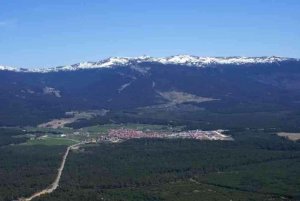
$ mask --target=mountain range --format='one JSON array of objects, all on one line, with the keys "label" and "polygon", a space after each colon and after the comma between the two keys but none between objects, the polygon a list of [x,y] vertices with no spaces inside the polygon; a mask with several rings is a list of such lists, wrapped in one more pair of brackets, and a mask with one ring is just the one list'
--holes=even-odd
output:
[{"label": "mountain range", "polygon": [[[155,118],[160,114],[168,112],[170,118],[177,111],[181,114],[199,114],[199,122],[208,122],[212,124],[225,114],[236,115],[235,119],[251,113],[262,115],[267,114],[261,118],[268,118],[268,122],[276,121],[288,122],[291,126],[298,127],[295,116],[300,115],[300,60],[294,58],[274,57],[202,57],[186,55],[178,55],[164,58],[157,58],[145,56],[137,57],[112,57],[104,60],[93,62],[84,62],[71,65],[49,68],[29,69],[0,66],[0,126],[6,126],[19,125],[23,126],[40,124],[49,120],[62,117],[69,111],[80,111],[105,109],[114,112],[126,111],[136,114],[146,114],[150,111],[157,111]],[[257,115],[252,115],[254,119],[247,119],[248,122],[257,120]],[[187,119],[181,115],[177,119]],[[293,116],[293,121],[287,121]],[[233,127],[238,125],[231,123]]]},{"label": "mountain range", "polygon": [[0,66],[0,70],[4,70],[20,72],[46,72],[67,71],[83,69],[98,68],[107,68],[119,66],[128,66],[143,63],[147,63],[168,64],[192,66],[203,67],[210,67],[214,65],[223,65],[227,64],[237,65],[252,64],[273,63],[277,63],[285,61],[299,61],[299,59],[272,56],[270,57],[203,57],[187,55],[177,55],[175,56],[157,58],[148,56],[132,57],[112,57],[102,60],[94,62],[83,62],[71,65],[53,67],[49,68],[36,68],[31,69],[21,68],[16,68],[8,66]]}]

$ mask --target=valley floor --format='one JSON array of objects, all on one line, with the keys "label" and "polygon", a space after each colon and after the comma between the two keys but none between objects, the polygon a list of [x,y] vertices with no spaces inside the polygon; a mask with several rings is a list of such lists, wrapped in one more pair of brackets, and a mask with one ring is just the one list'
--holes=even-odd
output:
[{"label": "valley floor", "polygon": [[[0,160],[0,201],[11,201],[25,196],[23,200],[44,201],[70,200],[75,201],[89,200],[126,201],[158,201],[233,200],[300,200],[300,145],[298,141],[292,141],[276,135],[276,133],[261,129],[257,130],[248,129],[227,131],[223,134],[216,133],[218,135],[231,136],[233,140],[197,140],[189,138],[150,138],[159,133],[189,133],[183,127],[143,124],[108,124],[106,125],[87,127],[78,129],[66,128],[53,129],[49,128],[1,128],[1,132],[8,144],[1,145]],[[112,143],[115,137],[119,137],[118,143]],[[17,145],[11,145],[13,140]]]}]

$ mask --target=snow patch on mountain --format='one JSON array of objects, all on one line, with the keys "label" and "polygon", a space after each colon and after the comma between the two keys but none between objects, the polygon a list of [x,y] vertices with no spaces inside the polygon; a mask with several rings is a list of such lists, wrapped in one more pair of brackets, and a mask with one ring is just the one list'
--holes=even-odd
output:
[{"label": "snow patch on mountain", "polygon": [[253,64],[274,63],[278,63],[289,60],[296,61],[300,61],[299,59],[294,59],[290,58],[271,56],[273,57],[202,57],[187,55],[175,55],[177,56],[165,57],[151,57],[147,56],[135,57],[113,57],[95,62],[83,62],[71,65],[61,66],[50,68],[28,69],[19,69],[11,67],[4,66],[0,66],[0,70],[14,71],[19,72],[37,72],[42,73],[64,71],[71,71],[84,69],[103,68],[108,68],[122,66],[127,66],[134,67],[141,63],[146,63],[150,62],[153,63],[157,63],[167,65],[167,64],[182,65],[198,67],[208,67],[212,65],[225,65],[231,64],[236,65]]},{"label": "snow patch on mountain", "polygon": [[53,95],[58,98],[59,98],[63,97],[61,96],[61,92],[58,90],[54,88],[50,87],[44,87],[43,89],[43,93],[47,95]]},{"label": "snow patch on mountain", "polygon": [[17,71],[18,69],[13,67],[7,66],[1,66],[0,64],[0,70],[5,71]]},{"label": "snow patch on mountain", "polygon": [[152,82],[152,88],[154,89],[156,85],[156,84],[153,80]]},{"label": "snow patch on mountain", "polygon": [[201,67],[205,66],[209,64],[234,64],[238,65],[245,64],[268,63],[283,62],[281,61],[289,60],[289,58],[279,57],[271,56],[273,57],[201,57],[186,55],[179,55],[175,56],[163,58],[158,59],[158,62],[166,64],[177,64],[192,65]]},{"label": "snow patch on mountain", "polygon": [[118,90],[118,93],[121,93],[123,90],[131,85],[132,81],[131,82],[123,84]]}]

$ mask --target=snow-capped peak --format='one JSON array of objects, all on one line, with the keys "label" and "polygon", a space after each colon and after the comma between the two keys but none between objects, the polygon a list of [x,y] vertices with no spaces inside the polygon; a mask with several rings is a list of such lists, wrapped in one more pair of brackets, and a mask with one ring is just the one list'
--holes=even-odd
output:
[{"label": "snow-capped peak", "polygon": [[200,67],[207,67],[213,65],[222,65],[231,64],[235,65],[252,64],[277,63],[289,60],[299,61],[299,59],[294,59],[282,57],[277,57],[273,56],[269,57],[202,57],[187,55],[175,55],[177,56],[163,57],[152,57],[148,56],[132,57],[112,57],[102,60],[95,62],[83,62],[71,65],[61,66],[56,67],[52,68],[28,69],[19,69],[11,67],[4,66],[0,66],[0,70],[14,71],[29,72],[49,72],[66,71],[70,71],[82,69],[103,68],[107,68],[121,66],[128,66],[136,64],[148,62],[152,62],[162,64],[170,64],[191,66]]},{"label": "snow-capped peak", "polygon": [[0,64],[0,70],[5,71],[17,71],[17,69],[13,67],[7,66],[1,66]]},{"label": "snow-capped peak", "polygon": [[205,66],[209,64],[236,64],[236,65],[256,63],[271,63],[284,61],[289,59],[290,58],[276,57],[275,56],[269,57],[202,57],[187,55],[179,55],[175,56],[163,58],[162,57],[159,61],[162,63],[167,64],[182,64],[196,66],[201,67]]}]

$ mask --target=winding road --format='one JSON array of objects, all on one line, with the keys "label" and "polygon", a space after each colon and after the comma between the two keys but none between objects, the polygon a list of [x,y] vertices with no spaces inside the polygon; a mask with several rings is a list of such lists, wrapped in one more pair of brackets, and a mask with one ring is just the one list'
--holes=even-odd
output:
[{"label": "winding road", "polygon": [[88,143],[86,142],[81,142],[76,144],[75,144],[68,147],[63,157],[60,167],[59,167],[57,175],[54,181],[51,185],[44,189],[35,193],[29,197],[27,198],[19,198],[18,201],[30,201],[37,197],[41,196],[42,195],[49,194],[56,190],[59,185],[59,184],[61,177],[65,164],[67,158],[71,149],[73,149],[79,146]]}]

